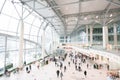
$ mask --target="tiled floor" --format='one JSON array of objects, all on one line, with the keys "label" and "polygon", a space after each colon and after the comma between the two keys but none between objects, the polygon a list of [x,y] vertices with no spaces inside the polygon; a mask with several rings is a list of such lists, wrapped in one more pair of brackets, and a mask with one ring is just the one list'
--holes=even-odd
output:
[{"label": "tiled floor", "polygon": [[[0,80],[60,80],[62,79],[58,78],[57,79],[56,70],[60,68],[58,66],[57,68],[53,62],[50,62],[49,64],[42,67],[39,68],[41,69],[37,69],[37,67],[34,63],[34,65],[32,65],[32,69],[30,73],[26,73],[25,68],[24,70],[19,72],[20,73],[16,73],[14,74],[12,73],[10,77],[5,77],[7,76],[0,77]],[[66,72],[65,73],[62,69],[63,75],[63,79],[61,80],[108,80],[106,79],[107,75],[106,72],[108,72],[104,69],[103,71],[103,69],[97,70],[98,69],[93,69],[93,68],[92,66],[88,68],[87,67],[85,63],[83,64],[82,64],[81,68],[82,66],[82,71],[79,71],[81,72],[75,70],[75,68],[74,64],[71,63],[71,64],[70,68],[67,63],[68,63],[69,59],[68,57],[67,59],[64,63],[65,66],[66,64],[67,68]],[[87,76],[86,79],[83,72],[84,72],[85,69],[87,72]]]}]

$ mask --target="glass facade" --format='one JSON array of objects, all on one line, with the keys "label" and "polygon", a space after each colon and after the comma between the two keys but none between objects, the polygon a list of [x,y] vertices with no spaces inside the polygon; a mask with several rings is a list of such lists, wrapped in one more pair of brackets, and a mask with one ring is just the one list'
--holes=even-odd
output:
[{"label": "glass facade", "polygon": [[[87,27],[85,25],[81,26],[81,28],[71,34],[71,42],[80,43],[87,41],[82,39],[84,35],[85,38],[85,35],[81,34],[81,32],[85,32],[86,36],[87,39],[90,44],[90,36],[91,30],[90,32],[90,27],[92,27],[92,43],[95,44],[101,44],[102,46],[103,42],[103,27],[102,29],[103,26],[99,24],[94,24],[96,25],[88,25],[87,24],[88,28],[87,32],[85,28]],[[115,24],[117,31],[117,42],[119,46],[120,40],[120,25],[119,21],[117,22],[115,22],[107,25],[108,29],[108,43],[113,45],[114,43],[114,38],[115,34],[114,33],[114,24]],[[62,37],[60,37],[60,42],[64,42],[64,38]],[[88,33],[88,37],[87,34],[86,33]]]},{"label": "glass facade", "polygon": [[[22,10],[22,5],[20,1],[18,0],[16,0],[14,1],[19,3],[17,4],[12,3],[12,0],[0,0],[0,11],[1,9],[0,18],[0,59],[1,57],[0,64],[0,72],[3,72],[5,67],[6,66],[12,64],[12,68],[14,68],[18,67],[19,59],[19,54],[20,38],[21,20],[21,16],[22,18],[24,28],[23,30],[24,34],[23,35],[24,39],[23,46],[23,52],[22,50],[23,56],[23,61],[27,63],[27,64],[32,62],[33,61],[37,60],[41,58],[42,49],[42,45],[43,31],[45,31],[45,48],[46,54],[50,54],[52,53],[51,50],[52,48],[56,47],[59,42],[60,41],[56,41],[58,37],[58,35],[50,23],[41,16],[37,14],[27,7],[28,6],[23,5],[23,13]],[[4,3],[3,5],[4,1],[6,1],[5,4]]]},{"label": "glass facade", "polygon": [[[88,30],[86,30],[86,25],[82,25],[76,30],[69,35],[67,35],[59,36],[56,31],[58,30],[49,22],[44,17],[39,15],[25,5],[24,4],[22,8],[22,5],[20,1],[21,0],[0,0],[0,60],[0,71],[4,71],[5,66],[12,64],[14,69],[15,68],[18,67],[19,60],[20,42],[21,31],[21,27],[23,27],[23,52],[22,50],[23,56],[23,61],[27,63],[27,64],[32,62],[41,58],[43,45],[42,46],[43,40],[44,37],[45,39],[44,38],[45,47],[45,52],[47,55],[52,54],[52,50],[56,48],[59,44],[59,42],[64,43],[78,43],[82,44],[86,43],[90,43],[90,37],[92,36],[93,43],[94,44],[98,43],[102,44],[103,40],[103,34],[102,25],[98,24],[92,25],[89,25],[88,23]],[[108,40],[110,44],[113,44],[114,42],[114,23],[107,25],[108,27]],[[120,22],[118,21],[119,22],[115,22],[117,31],[117,36],[118,46],[120,43]],[[92,35],[91,35],[90,36],[91,31],[90,28],[91,26],[93,27],[92,30]],[[12,1],[18,2],[15,5],[13,2]],[[21,22],[23,22],[23,26],[21,26]],[[43,36],[44,32],[46,34]],[[4,3],[5,1],[5,5]],[[53,21],[54,23],[54,20]]]}]

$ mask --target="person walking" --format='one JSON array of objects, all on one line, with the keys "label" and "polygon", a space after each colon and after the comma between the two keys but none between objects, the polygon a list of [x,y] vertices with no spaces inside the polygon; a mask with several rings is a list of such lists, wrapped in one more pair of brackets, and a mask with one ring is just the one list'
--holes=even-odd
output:
[{"label": "person walking", "polygon": [[84,74],[86,78],[87,75],[87,71],[85,69]]},{"label": "person walking", "polygon": [[75,65],[75,70],[77,70],[77,65]]},{"label": "person walking", "polygon": [[26,68],[26,72],[28,72],[28,65]]},{"label": "person walking", "polygon": [[64,66],[64,72],[66,72],[66,66]]},{"label": "person walking", "polygon": [[62,80],[63,74],[61,70],[60,76],[61,80]]},{"label": "person walking", "polygon": [[109,64],[107,64],[107,70],[109,70]]},{"label": "person walking", "polygon": [[87,62],[87,68],[89,68],[89,64]]},{"label": "person walking", "polygon": [[31,71],[31,65],[30,63],[29,68]]},{"label": "person walking", "polygon": [[62,69],[63,65],[62,61],[61,63],[60,61],[60,69]]},{"label": "person walking", "polygon": [[70,68],[70,60],[68,63],[68,64]]},{"label": "person walking", "polygon": [[81,71],[81,67],[79,66],[78,65],[78,70]]},{"label": "person walking", "polygon": [[60,71],[58,70],[56,71],[57,77],[59,77]]}]

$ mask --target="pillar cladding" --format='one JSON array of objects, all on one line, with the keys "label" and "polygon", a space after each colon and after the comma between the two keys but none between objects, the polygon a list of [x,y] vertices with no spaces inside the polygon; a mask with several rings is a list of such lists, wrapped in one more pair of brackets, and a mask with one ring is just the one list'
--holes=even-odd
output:
[{"label": "pillar cladding", "polygon": [[88,46],[88,25],[86,25],[86,43]]},{"label": "pillar cladding", "polygon": [[90,44],[92,47],[93,41],[93,26],[90,26]]},{"label": "pillar cladding", "polygon": [[114,44],[116,47],[117,43],[117,27],[115,23],[114,25]]},{"label": "pillar cladding", "polygon": [[106,49],[107,48],[108,40],[108,27],[107,26],[103,26],[103,48]]},{"label": "pillar cladding", "polygon": [[23,56],[24,50],[23,52],[24,40],[24,24],[22,19],[21,22],[20,29],[21,27],[20,32],[19,41],[20,39],[19,44],[19,66],[18,66],[21,70],[23,67]]},{"label": "pillar cladding", "polygon": [[45,30],[43,30],[42,37],[42,58],[46,57],[45,56]]}]

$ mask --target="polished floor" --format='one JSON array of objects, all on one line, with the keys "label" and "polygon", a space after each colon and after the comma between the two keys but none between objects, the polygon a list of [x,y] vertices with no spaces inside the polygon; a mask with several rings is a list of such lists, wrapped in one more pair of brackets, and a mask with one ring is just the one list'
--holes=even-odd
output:
[{"label": "polished floor", "polygon": [[[101,69],[93,69],[93,63],[91,63],[90,61],[86,61],[88,62],[86,63],[84,63],[81,65],[82,71],[75,70],[75,66],[72,62],[70,66],[68,66],[68,61],[70,61],[70,60],[67,56],[67,58],[63,64],[67,66],[67,69],[65,73],[62,69],[63,75],[63,76],[62,80],[107,80],[107,70],[105,68]],[[21,71],[18,73],[11,73],[11,76],[9,77],[4,76],[0,77],[0,80],[61,80],[60,76],[59,79],[56,74],[56,70],[60,68],[58,67],[56,67],[54,63],[55,62],[49,62],[49,64],[39,68],[38,70],[37,65],[38,64],[33,64],[30,73],[26,73],[25,67],[22,71]],[[88,71],[87,72],[87,76],[85,78],[84,74],[84,70]],[[88,69],[87,67],[87,63],[90,65]]]}]

